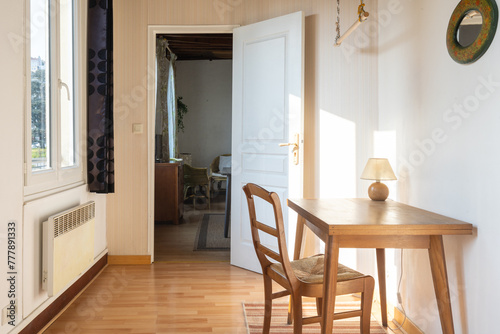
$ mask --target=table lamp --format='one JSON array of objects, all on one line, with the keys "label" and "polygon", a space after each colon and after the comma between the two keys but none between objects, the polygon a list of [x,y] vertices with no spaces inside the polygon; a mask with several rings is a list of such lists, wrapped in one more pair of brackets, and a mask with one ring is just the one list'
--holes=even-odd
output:
[{"label": "table lamp", "polygon": [[361,176],[361,179],[371,180],[375,180],[377,182],[372,183],[368,189],[368,194],[370,198],[375,201],[384,201],[388,198],[389,191],[388,187],[384,184],[379,181],[386,180],[397,180],[397,179],[390,165],[388,160],[384,158],[370,158],[367,163],[365,167]]}]

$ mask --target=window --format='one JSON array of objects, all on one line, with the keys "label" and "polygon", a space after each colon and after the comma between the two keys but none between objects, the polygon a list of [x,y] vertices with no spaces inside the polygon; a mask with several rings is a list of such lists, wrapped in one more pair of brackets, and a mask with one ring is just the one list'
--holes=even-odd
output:
[{"label": "window", "polygon": [[28,90],[27,116],[26,177],[27,194],[38,192],[82,181],[82,163],[77,151],[77,145],[80,141],[81,112],[81,100],[76,97],[83,95],[78,94],[79,82],[83,76],[79,66],[82,62],[77,57],[81,41],[75,5],[77,2],[73,0],[29,0],[29,43],[27,43],[30,76],[27,84]]}]

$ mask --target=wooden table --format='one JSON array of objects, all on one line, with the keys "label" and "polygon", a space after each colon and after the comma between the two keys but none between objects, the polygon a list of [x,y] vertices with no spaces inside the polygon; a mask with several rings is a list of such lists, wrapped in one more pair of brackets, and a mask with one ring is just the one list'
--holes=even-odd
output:
[{"label": "wooden table", "polygon": [[224,236],[226,238],[230,237],[229,236],[230,217],[231,211],[231,168],[229,167],[225,167],[220,173],[227,176],[226,189],[225,210]]},{"label": "wooden table", "polygon": [[383,325],[387,327],[387,313],[385,275],[385,248],[416,249],[428,249],[432,275],[443,333],[447,334],[454,333],[449,290],[442,235],[471,235],[473,226],[467,223],[393,201],[374,201],[367,199],[291,199],[287,201],[289,207],[298,213],[297,231],[295,245],[294,260],[299,258],[303,235],[304,225],[309,227],[315,234],[325,242],[325,266],[323,312],[324,316],[321,333],[331,333],[333,324],[339,248],[376,248]]}]

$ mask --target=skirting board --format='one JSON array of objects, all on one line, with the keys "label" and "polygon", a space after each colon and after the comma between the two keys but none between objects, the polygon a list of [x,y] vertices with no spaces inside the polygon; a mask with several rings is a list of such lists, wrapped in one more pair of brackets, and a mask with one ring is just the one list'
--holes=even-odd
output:
[{"label": "skirting board", "polygon": [[107,264],[107,254],[102,257],[73,284],[54,301],[25,327],[18,334],[26,334],[37,333],[41,330],[57,316],[61,310],[62,310],[88,285]]},{"label": "skirting board", "polygon": [[407,316],[405,320],[405,318],[404,314],[396,307],[394,307],[394,318],[393,322],[397,323],[399,325],[404,321],[404,323],[402,327],[405,331],[408,334],[424,334]]},{"label": "skirting board", "polygon": [[[399,327],[402,322],[404,321],[402,328],[406,334],[425,334],[407,317],[405,317],[401,310],[396,307],[391,303],[387,300],[387,304],[389,327],[394,329]],[[372,313],[381,323],[380,304],[380,300],[379,298],[380,294],[377,289],[374,293],[374,304],[372,309]]]},{"label": "skirting board", "polygon": [[147,264],[151,264],[151,256],[149,255],[108,255],[108,264],[111,265],[130,265]]}]

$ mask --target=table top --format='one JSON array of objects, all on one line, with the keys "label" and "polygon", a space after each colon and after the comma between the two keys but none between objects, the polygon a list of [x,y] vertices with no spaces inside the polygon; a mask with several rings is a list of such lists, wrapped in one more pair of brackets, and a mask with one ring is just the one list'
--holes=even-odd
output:
[{"label": "table top", "polygon": [[287,199],[288,206],[311,223],[329,235],[461,235],[472,235],[472,224],[458,220],[391,200],[383,201],[374,201],[362,198],[354,198],[350,199]]}]

